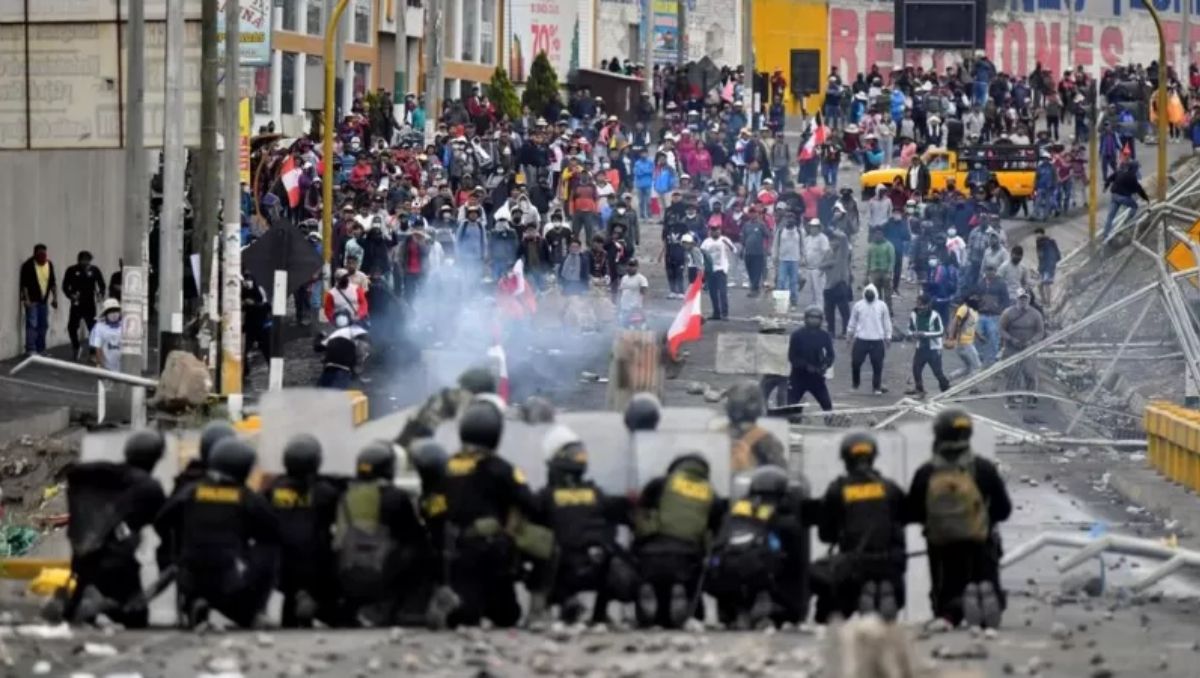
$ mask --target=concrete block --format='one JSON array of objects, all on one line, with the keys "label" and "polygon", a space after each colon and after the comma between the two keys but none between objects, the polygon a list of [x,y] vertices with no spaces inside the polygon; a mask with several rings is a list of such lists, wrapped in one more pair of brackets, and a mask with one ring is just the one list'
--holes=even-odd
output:
[{"label": "concrete block", "polygon": [[767,374],[786,375],[790,373],[790,365],[787,358],[789,336],[785,334],[766,334],[743,332],[727,332],[717,335],[717,349],[714,369],[719,374],[738,374],[756,377]]}]

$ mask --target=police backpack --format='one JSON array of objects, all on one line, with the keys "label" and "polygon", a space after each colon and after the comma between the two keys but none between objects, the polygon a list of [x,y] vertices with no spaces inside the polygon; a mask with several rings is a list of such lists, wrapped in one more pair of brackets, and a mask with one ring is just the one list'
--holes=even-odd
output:
[{"label": "police backpack", "polygon": [[957,542],[974,542],[981,543],[987,540],[989,531],[987,509],[981,492],[974,478],[973,464],[967,467],[947,464],[935,466],[926,494],[926,512],[925,535],[929,544],[936,546]]},{"label": "police backpack", "polygon": [[387,526],[381,522],[381,486],[373,482],[351,483],[339,503],[335,536],[338,576],[343,592],[351,598],[362,599],[378,595],[385,583],[385,567],[395,546]]}]

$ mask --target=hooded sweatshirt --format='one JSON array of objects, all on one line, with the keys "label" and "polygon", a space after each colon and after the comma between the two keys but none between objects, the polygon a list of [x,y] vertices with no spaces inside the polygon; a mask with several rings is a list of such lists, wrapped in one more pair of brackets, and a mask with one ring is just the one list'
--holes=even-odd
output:
[{"label": "hooded sweatshirt", "polygon": [[[868,341],[890,340],[892,333],[892,328],[889,310],[886,304],[878,298],[878,293],[874,285],[868,284],[864,289],[864,298],[856,302],[852,309],[847,329],[847,333],[859,340]],[[874,301],[868,302],[866,297],[868,290],[874,297]]]}]

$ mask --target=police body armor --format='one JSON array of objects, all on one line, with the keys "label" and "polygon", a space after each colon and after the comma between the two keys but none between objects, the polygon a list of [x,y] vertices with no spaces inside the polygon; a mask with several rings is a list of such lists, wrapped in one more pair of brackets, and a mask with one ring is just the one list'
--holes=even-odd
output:
[{"label": "police body armor", "polygon": [[[554,536],[550,530],[530,522],[515,508],[507,509],[494,505],[492,497],[476,496],[478,510],[468,510],[453,498],[460,493],[472,492],[479,464],[487,460],[487,456],[478,453],[463,451],[453,456],[447,463],[446,496],[448,503],[447,521],[450,532],[447,541],[452,542],[459,538],[490,540],[507,539],[523,554],[539,560],[547,560],[552,557],[554,548]],[[514,468],[513,472],[518,482],[524,482],[524,477],[520,470]]]},{"label": "police body armor", "polygon": [[238,578],[228,576],[238,570],[238,563],[246,561],[243,515],[244,492],[250,491],[245,486],[216,482],[208,478],[190,488],[190,498],[183,510],[181,533],[183,537],[180,553],[180,562],[190,577],[221,584],[219,593],[233,594],[241,584]]},{"label": "police body armor", "polygon": [[874,572],[887,567],[892,558],[893,538],[895,520],[890,511],[886,482],[876,473],[850,475],[842,485],[842,497],[844,522],[838,545],[842,554],[861,568]]},{"label": "police body armor", "polygon": [[395,548],[395,544],[388,528],[382,521],[382,489],[379,482],[373,480],[351,483],[339,503],[337,518],[335,547],[338,553],[338,575],[343,591],[350,597],[361,600],[378,595],[385,582],[388,562]]},{"label": "police body armor", "polygon": [[269,491],[267,498],[279,523],[282,562],[286,564],[282,571],[300,581],[282,581],[285,591],[290,585],[311,580],[318,570],[317,557],[324,554],[312,552],[315,545],[318,549],[327,548],[327,538],[319,533],[318,518],[314,504],[314,489],[311,485],[307,488],[299,487],[294,479],[285,476],[278,479]]},{"label": "police body armor", "polygon": [[615,531],[608,523],[605,517],[600,493],[590,483],[580,486],[555,487],[551,491],[551,500],[554,507],[549,521],[556,541],[563,551],[580,551],[597,545],[606,547],[615,541]]},{"label": "police body armor", "polygon": [[651,533],[670,537],[703,548],[708,527],[709,516],[716,495],[709,481],[689,465],[685,464],[667,476],[664,482],[656,518],[648,528]]},{"label": "police body armor", "polygon": [[765,575],[773,575],[781,562],[781,545],[770,529],[770,523],[776,508],[771,504],[749,499],[741,499],[734,503],[718,541],[716,549],[722,574],[736,579],[743,583],[748,583]]}]

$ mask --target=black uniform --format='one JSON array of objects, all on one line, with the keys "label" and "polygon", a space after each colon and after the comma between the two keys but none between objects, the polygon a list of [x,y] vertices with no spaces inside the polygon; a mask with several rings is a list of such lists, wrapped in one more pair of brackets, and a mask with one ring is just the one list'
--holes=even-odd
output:
[{"label": "black uniform", "polygon": [[803,326],[793,332],[789,340],[788,356],[791,369],[789,380],[789,403],[800,403],[806,393],[811,393],[824,412],[832,410],[832,403],[825,377],[827,370],[834,364],[835,354],[831,334],[820,327],[815,328]]},{"label": "black uniform", "polygon": [[680,596],[685,597],[685,604],[695,600],[709,547],[724,518],[727,502],[718,496],[708,479],[708,464],[697,455],[686,455],[673,462],[666,476],[651,480],[641,491],[635,516],[636,538],[633,547],[642,580],[638,609],[639,623],[644,626],[679,627],[686,619],[686,614],[679,614]]},{"label": "black uniform", "polygon": [[[244,627],[250,627],[264,607],[273,588],[279,548],[279,524],[266,500],[240,483],[223,476],[212,474],[195,483],[186,486],[169,500],[155,521],[155,528],[163,542],[178,544],[177,550],[159,551],[163,553],[177,553],[178,578],[177,585],[183,610],[191,612],[196,602],[202,600],[231,620]],[[160,561],[160,570],[167,564]]]},{"label": "black uniform", "polygon": [[808,565],[808,533],[802,519],[801,507],[802,497],[790,495],[779,500],[751,497],[733,503],[714,547],[708,591],[717,598],[718,616],[723,624],[744,627],[763,621],[777,623],[798,623],[807,617],[808,595],[807,575]]},{"label": "black uniform", "polygon": [[505,529],[516,512],[526,517],[536,515],[537,507],[522,473],[505,460],[489,452],[471,448],[458,452],[448,461],[445,485],[447,512],[446,528],[451,533],[447,536],[450,585],[462,601],[459,607],[450,617],[450,625],[476,625],[484,616],[497,626],[510,628],[520,620],[521,612],[514,589],[518,556],[515,543]]},{"label": "black uniform", "polygon": [[837,478],[830,484],[824,497],[818,535],[822,541],[836,546],[837,552],[823,563],[816,622],[823,623],[835,612],[846,618],[859,609],[861,592],[865,583],[891,582],[898,610],[904,606],[904,577],[907,561],[904,527],[905,498],[902,489],[872,468],[859,468]]},{"label": "black uniform", "polygon": [[73,355],[77,356],[80,348],[78,332],[81,323],[85,325],[89,334],[96,323],[97,309],[97,298],[103,297],[106,288],[102,272],[95,265],[78,263],[67,268],[62,279],[62,291],[71,301],[67,330],[72,345]]},{"label": "black uniform", "polygon": [[350,619],[375,625],[396,623],[414,591],[413,583],[419,579],[419,568],[428,562],[428,538],[418,519],[412,498],[387,479],[352,480],[338,502],[335,541],[339,585],[345,612]]},{"label": "black uniform", "polygon": [[299,478],[286,475],[276,477],[268,484],[263,493],[278,521],[281,546],[281,556],[278,589],[284,596],[281,623],[286,628],[299,626],[297,618],[297,597],[302,593],[310,597],[317,607],[317,615],[330,625],[334,624],[336,601],[331,536],[339,492],[333,484],[319,477]]},{"label": "black uniform", "polygon": [[968,452],[966,458],[955,462],[969,472],[982,496],[987,522],[987,538],[980,540],[957,540],[946,543],[935,543],[938,539],[931,539],[929,522],[928,505],[931,482],[936,472],[945,468],[947,463],[936,458],[918,468],[910,486],[906,511],[909,522],[925,524],[932,590],[931,599],[934,614],[956,625],[963,619],[962,598],[968,583],[991,582],[1003,608],[1005,600],[999,577],[999,564],[1002,554],[1002,545],[996,525],[1010,517],[1013,506],[1004,483],[994,463],[987,459],[973,456]]},{"label": "black uniform", "polygon": [[67,611],[70,616],[87,587],[92,586],[105,598],[116,604],[104,612],[110,619],[129,628],[145,628],[148,623],[147,603],[141,597],[140,565],[136,557],[141,529],[151,524],[166,500],[161,486],[145,471],[125,463],[89,462],[73,466],[67,473],[67,501],[72,519],[67,527],[72,549],[72,571],[76,578],[75,595]]},{"label": "black uniform", "polygon": [[[538,508],[537,519],[553,530],[557,551],[557,562],[550,575],[552,579],[549,600],[550,604],[563,604],[581,591],[595,591],[597,595],[592,617],[593,623],[607,622],[606,608],[610,600],[630,600],[633,586],[623,586],[620,582],[631,582],[633,578],[628,554],[617,544],[617,526],[621,524],[632,525],[632,505],[625,497],[608,497],[591,480],[556,482],[553,477],[550,483],[536,495]],[[615,567],[630,575],[610,578],[610,573]]]}]

